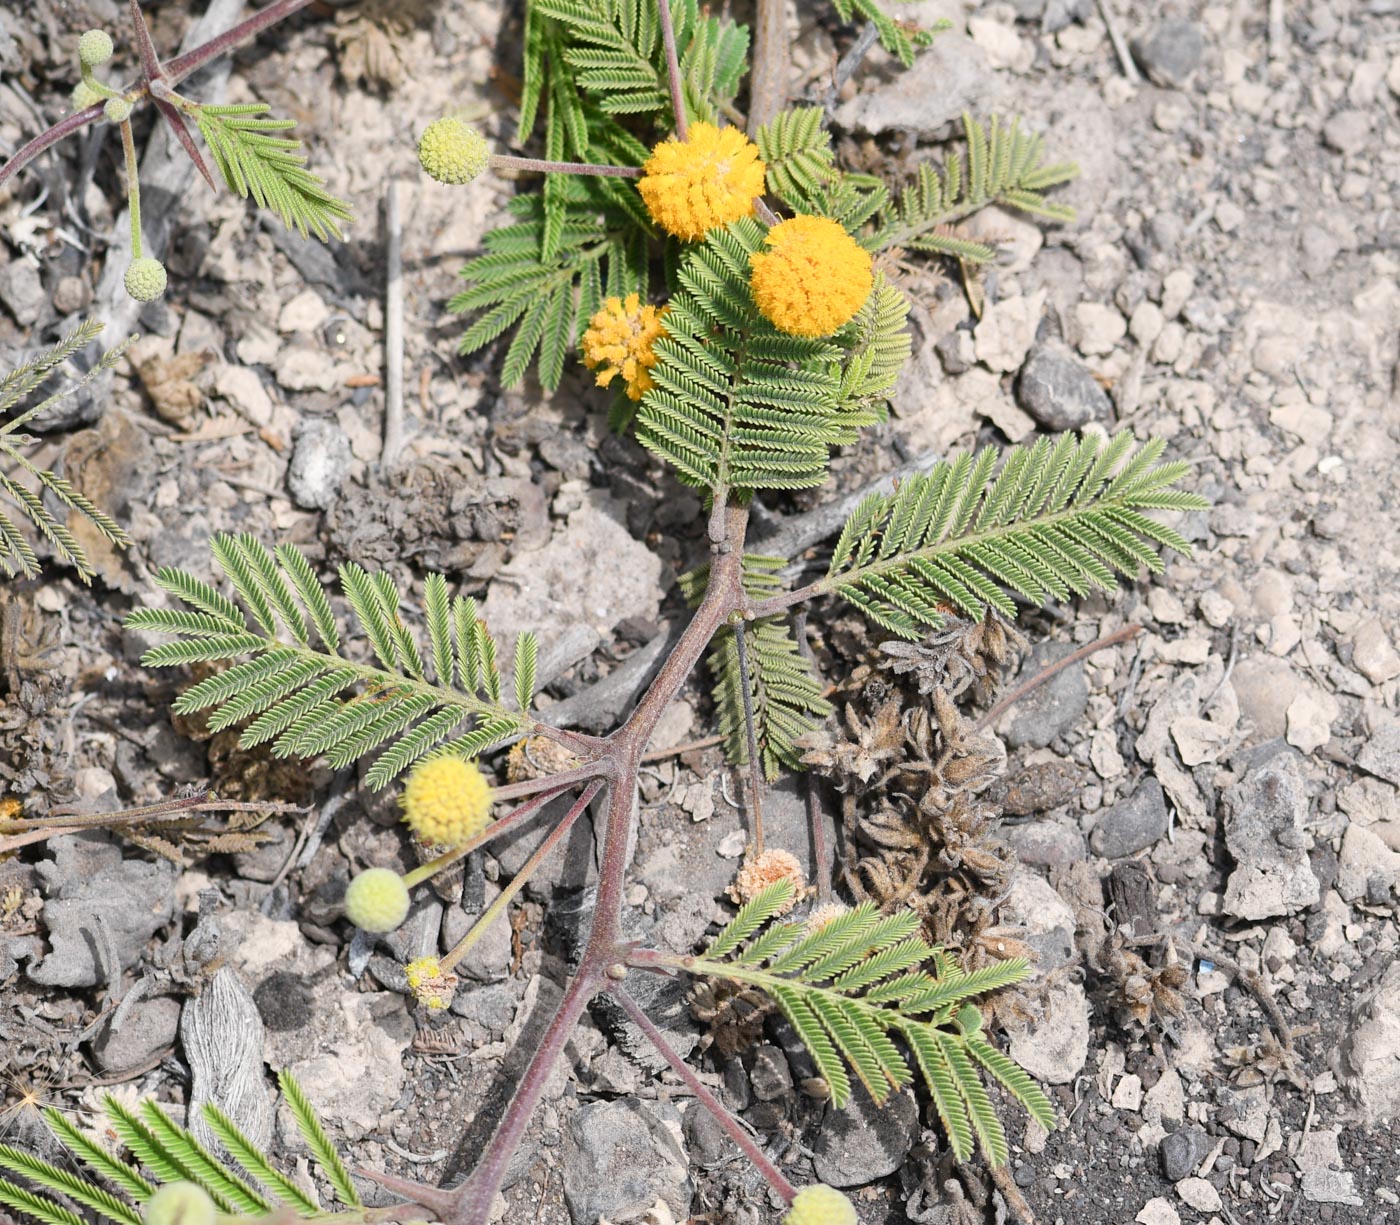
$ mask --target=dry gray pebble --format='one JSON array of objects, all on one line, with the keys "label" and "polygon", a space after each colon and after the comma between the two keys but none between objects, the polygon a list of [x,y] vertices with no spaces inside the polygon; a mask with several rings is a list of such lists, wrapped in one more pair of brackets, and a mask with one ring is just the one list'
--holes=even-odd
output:
[{"label": "dry gray pebble", "polygon": [[1203,37],[1199,26],[1194,22],[1181,18],[1170,18],[1158,24],[1150,33],[1132,42],[1133,56],[1154,83],[1165,88],[1182,88],[1200,64],[1204,49]]},{"label": "dry gray pebble", "polygon": [[[1012,708],[1004,723],[1006,743],[1010,749],[1043,748],[1080,721],[1088,702],[1089,690],[1082,662],[1064,668],[1020,699]],[[1028,679],[1048,665],[1061,659],[1075,651],[1073,644],[1043,641],[1030,651],[1011,687]]]},{"label": "dry gray pebble", "polygon": [[1112,859],[1129,856],[1149,847],[1167,832],[1170,817],[1162,788],[1156,779],[1149,776],[1142,781],[1132,795],[1115,804],[1100,814],[1090,839],[1090,845],[1096,854]]},{"label": "dry gray pebble", "polygon": [[334,503],[353,461],[350,440],[338,425],[320,418],[308,418],[298,426],[294,435],[292,458],[287,470],[287,482],[293,501],[303,509],[325,509]]},{"label": "dry gray pebble", "polygon": [[908,1091],[896,1094],[881,1107],[876,1105],[862,1087],[856,1084],[850,1102],[842,1110],[829,1105],[814,1150],[815,1170],[820,1181],[836,1187],[859,1186],[892,1173],[900,1167],[918,1135],[918,1106]]},{"label": "dry gray pebble", "polygon": [[1017,379],[1015,389],[1017,403],[1039,424],[1050,431],[1079,430],[1092,421],[1109,421],[1113,409],[1107,394],[1084,365],[1058,344],[1043,344],[1032,350]]},{"label": "dry gray pebble", "polygon": [[641,1219],[662,1198],[678,1220],[687,1218],[694,1190],[688,1171],[688,1156],[661,1111],[675,1114],[675,1107],[628,1098],[587,1104],[572,1114],[564,1131],[563,1160],[564,1193],[574,1225],[594,1225],[601,1217],[620,1225]]}]

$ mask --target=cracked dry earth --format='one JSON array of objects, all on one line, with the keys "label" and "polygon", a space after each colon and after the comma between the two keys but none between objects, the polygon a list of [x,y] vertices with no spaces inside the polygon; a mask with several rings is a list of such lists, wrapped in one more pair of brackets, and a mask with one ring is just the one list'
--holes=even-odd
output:
[{"label": "cracked dry earth", "polygon": [[[1214,505],[1182,525],[1196,552],[1112,598],[1027,612],[1027,671],[1132,622],[1143,632],[1066,670],[1003,716],[1008,801],[1001,833],[1019,859],[995,921],[1039,955],[1010,1050],[1049,1087],[1061,1124],[1048,1138],[1008,1108],[1012,1179],[1039,1220],[1073,1225],[1400,1220],[1400,802],[1400,518],[1396,511],[1400,9],[1390,0],[1109,6],[1136,61],[1130,82],[1097,6],[1076,0],[902,6],[901,16],[954,23],[905,75],[875,52],[838,100],[833,122],[846,161],[897,176],[937,150],[963,109],[1019,115],[1082,174],[1058,194],[1079,220],[1043,231],[1020,217],[983,213],[969,228],[1002,244],[976,319],[954,268],[905,267],[920,333],[895,416],[834,466],[846,491],[907,460],[1069,428],[1126,428],[1164,438]],[[405,1006],[403,963],[454,941],[534,847],[526,835],[421,896],[406,927],[374,947],[352,943],[338,900],[352,869],[409,861],[392,797],[357,792],[353,771],[283,769],[169,716],[177,678],[143,672],[119,619],[167,563],[206,573],[208,533],[235,529],[299,543],[317,560],[387,566],[405,586],[438,567],[479,597],[496,628],[544,630],[551,697],[606,722],[619,699],[590,688],[680,615],[673,579],[700,545],[700,509],[629,441],[607,436],[603,408],[579,372],[555,396],[500,388],[491,354],[456,357],[452,276],[513,188],[490,177],[451,193],[418,177],[410,137],[449,106],[465,106],[505,146],[520,13],[454,1],[399,29],[348,12],[297,21],[235,58],[226,98],[262,97],[309,133],[313,164],[358,214],[348,244],[327,251],[295,241],[236,202],[194,189],[172,207],[171,294],[142,313],[131,370],[46,436],[43,452],[130,529],[135,545],[121,557],[93,542],[100,576],[90,592],[62,572],[4,589],[0,788],[37,812],[74,798],[100,809],[152,800],[207,778],[226,795],[306,803],[327,820],[318,850],[281,877],[300,820],[272,821],[270,842],[173,866],[130,842],[70,837],[0,863],[0,888],[22,899],[0,928],[0,1056],[13,1083],[83,1112],[105,1083],[182,1109],[212,1076],[245,1077],[247,1120],[290,1165],[304,1157],[263,1069],[291,1067],[356,1162],[421,1179],[468,1169],[563,979],[593,863],[586,828],[474,955],[447,1021],[428,1022]],[[582,1024],[513,1169],[498,1219],[515,1222],[775,1221],[778,1208],[697,1107],[604,1015]],[[919,1102],[831,1113],[800,1091],[804,1062],[777,1027],[725,1060],[674,994],[649,1007],[800,1183],[815,1176],[849,1188],[866,1225],[1003,1220],[1004,1204],[975,1171],[960,1179]],[[731,781],[714,749],[684,747],[709,729],[706,685],[698,681],[667,716],[657,746],[685,748],[646,774],[630,902],[637,931],[669,948],[690,950],[716,919],[745,839]],[[69,315],[112,311],[95,292],[115,207],[113,146],[72,143],[1,197],[0,345],[43,344]],[[115,3],[0,7],[0,148],[62,114],[71,81],[62,48],[91,24],[119,28]],[[384,181],[392,174],[403,199],[410,438],[398,472],[380,477]],[[818,86],[855,32],[800,4],[794,93]],[[802,790],[784,783],[769,797],[769,841],[805,849]],[[182,1036],[196,1011],[222,1008],[254,1037],[212,1051]],[[154,7],[156,41],[173,46],[185,31],[183,5]],[[11,1141],[43,1148],[31,1116],[12,1110],[0,1125]],[[393,75],[383,88],[350,79],[370,61]],[[215,955],[237,988],[204,991]],[[99,955],[80,935],[95,924],[112,946]]]}]

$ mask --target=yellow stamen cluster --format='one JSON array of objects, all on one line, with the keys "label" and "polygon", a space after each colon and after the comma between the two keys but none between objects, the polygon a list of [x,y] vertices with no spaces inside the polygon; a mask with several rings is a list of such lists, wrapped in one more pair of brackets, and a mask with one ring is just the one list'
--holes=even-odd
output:
[{"label": "yellow stamen cluster", "polygon": [[783,1225],[859,1225],[859,1219],[854,1206],[848,1197],[836,1189],[825,1184],[813,1184],[802,1188],[797,1192],[790,1209],[783,1219]]},{"label": "yellow stamen cluster", "polygon": [[586,367],[598,370],[596,385],[606,387],[619,373],[623,377],[628,398],[636,402],[655,384],[649,372],[658,360],[654,350],[655,340],[668,334],[661,320],[669,308],[641,304],[638,294],[632,292],[625,300],[614,297],[607,298],[603,307],[592,318],[583,338],[582,347]]},{"label": "yellow stamen cluster", "polygon": [[764,238],[767,251],[751,255],[751,288],[757,308],[781,331],[804,337],[819,337],[831,334],[854,317],[869,296],[873,284],[872,257],[833,219],[800,215],[775,225]]},{"label": "yellow stamen cluster", "polygon": [[448,755],[420,762],[409,774],[402,799],[406,823],[423,842],[436,846],[449,847],[459,846],[481,832],[491,820],[492,790],[476,764]]},{"label": "yellow stamen cluster", "polygon": [[459,185],[472,181],[486,169],[490,154],[486,140],[477,130],[456,116],[447,116],[434,121],[421,134],[418,147],[420,166],[434,179],[444,184]]},{"label": "yellow stamen cluster", "polygon": [[739,904],[747,902],[767,888],[784,879],[790,880],[795,888],[790,900],[777,914],[787,913],[797,903],[806,887],[805,878],[800,864],[794,855],[784,850],[773,848],[746,860],[727,891],[730,899]]},{"label": "yellow stamen cluster", "polygon": [[416,1001],[430,1010],[442,1010],[450,1007],[459,979],[455,974],[443,971],[439,958],[429,956],[410,961],[405,967],[407,983]]},{"label": "yellow stamen cluster", "polygon": [[643,167],[644,176],[639,182],[639,191],[653,219],[670,234],[692,242],[703,239],[707,231],[753,214],[755,198],[764,191],[765,165],[759,158],[757,148],[737,127],[718,128],[709,123],[699,122],[690,125],[686,141],[671,138],[657,145]]},{"label": "yellow stamen cluster", "polygon": [[403,880],[396,872],[386,868],[370,868],[356,876],[350,883],[345,894],[344,905],[346,917],[356,926],[368,932],[386,933],[394,930],[406,919],[410,904],[408,889]]}]

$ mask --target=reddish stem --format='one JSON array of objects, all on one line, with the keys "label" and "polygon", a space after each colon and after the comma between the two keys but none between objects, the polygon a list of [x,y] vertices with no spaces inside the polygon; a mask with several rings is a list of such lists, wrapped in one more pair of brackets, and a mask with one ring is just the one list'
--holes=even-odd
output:
[{"label": "reddish stem", "polygon": [[608,990],[692,1092],[777,1192],[790,1204],[794,1198],[797,1190],[767,1156],[753,1138],[729,1112],[666,1040],[664,1035],[620,983],[614,983]]}]

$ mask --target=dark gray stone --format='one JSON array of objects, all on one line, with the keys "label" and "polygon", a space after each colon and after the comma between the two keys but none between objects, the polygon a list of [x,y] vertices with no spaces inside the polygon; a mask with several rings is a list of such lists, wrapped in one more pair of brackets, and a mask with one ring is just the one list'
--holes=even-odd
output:
[{"label": "dark gray stone", "polygon": [[1194,22],[1181,18],[1170,18],[1161,22],[1146,35],[1133,41],[1131,48],[1134,58],[1155,84],[1165,88],[1181,88],[1200,64],[1204,48],[1204,40],[1199,26]]},{"label": "dark gray stone", "polygon": [[1058,344],[1042,344],[1032,350],[1017,378],[1015,390],[1017,403],[1039,424],[1050,430],[1063,431],[1080,429],[1092,421],[1108,421],[1111,416],[1111,403],[1107,394],[1084,365]]},{"label": "dark gray stone", "polygon": [[1021,824],[1003,825],[1001,832],[1003,838],[1012,846],[1021,862],[1031,867],[1059,867],[1080,861],[1087,856],[1087,845],[1081,832],[1073,826],[1055,820],[1033,820]]},{"label": "dark gray stone", "polygon": [[[1006,725],[1005,739],[1009,748],[1044,748],[1079,721],[1087,706],[1089,691],[1082,662],[1066,667],[1022,697],[1013,707]],[[1013,685],[1026,681],[1046,667],[1072,653],[1077,648],[1071,643],[1045,642],[1034,647],[1023,664]]]},{"label": "dark gray stone", "polygon": [[1159,1147],[1159,1155],[1164,1176],[1169,1181],[1174,1183],[1191,1175],[1210,1150],[1211,1146],[1210,1139],[1204,1131],[1195,1127],[1187,1127],[1163,1137]]},{"label": "dark gray stone", "polygon": [[600,1217],[620,1225],[640,1218],[662,1198],[678,1220],[688,1217],[694,1189],[688,1173],[688,1155],[652,1106],[633,1097],[619,1100],[587,1104],[571,1116],[564,1134],[563,1181],[566,1202],[575,1225],[594,1225]]},{"label": "dark gray stone", "polygon": [[1170,818],[1162,787],[1156,779],[1149,776],[1142,780],[1132,795],[1116,803],[1101,814],[1091,836],[1090,843],[1095,853],[1109,859],[1125,857],[1149,847],[1167,832]]},{"label": "dark gray stone", "polygon": [[683,1119],[683,1133],[691,1161],[703,1169],[713,1169],[739,1156],[739,1151],[709,1109],[696,1099],[685,1108]]},{"label": "dark gray stone", "polygon": [[93,1052],[103,1072],[117,1073],[130,1071],[146,1065],[152,1058],[172,1045],[178,1032],[181,1004],[169,996],[154,996],[136,1001],[120,1020],[120,1026],[114,1030],[110,1022],[93,1044]]},{"label": "dark gray stone", "polygon": [[1048,0],[1044,7],[1041,26],[1044,33],[1053,34],[1075,22],[1082,24],[1093,14],[1093,0]]},{"label": "dark gray stone", "polygon": [[755,1097],[762,1101],[773,1101],[789,1096],[792,1090],[792,1081],[786,1057],[782,1050],[776,1046],[765,1043],[758,1046],[754,1052],[753,1066],[750,1070],[750,1081]]},{"label": "dark gray stone", "polygon": [[287,482],[293,501],[302,509],[325,509],[333,503],[350,469],[353,459],[349,438],[337,424],[320,418],[308,418],[299,425],[294,433],[292,457],[288,467]]},{"label": "dark gray stone", "polygon": [[814,1150],[814,1168],[819,1180],[837,1188],[862,1185],[891,1174],[902,1165],[919,1133],[919,1112],[914,1097],[908,1091],[896,1094],[882,1106],[876,1106],[863,1087],[856,1083],[848,1106],[839,1110],[829,1104]]}]

